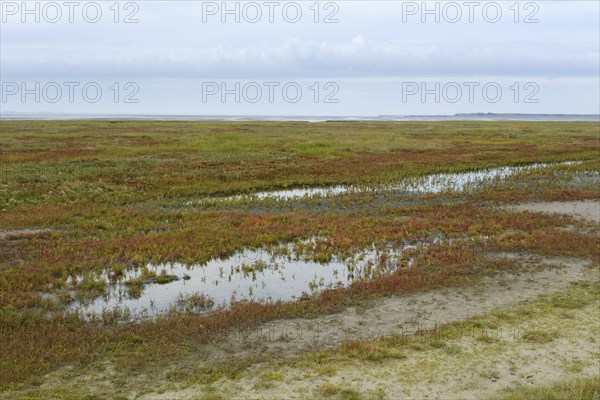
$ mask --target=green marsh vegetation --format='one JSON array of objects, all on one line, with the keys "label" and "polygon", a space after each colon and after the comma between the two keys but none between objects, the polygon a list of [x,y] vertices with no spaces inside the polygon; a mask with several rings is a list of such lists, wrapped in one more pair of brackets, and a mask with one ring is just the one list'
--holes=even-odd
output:
[{"label": "green marsh vegetation", "polygon": [[[599,199],[595,174],[600,170],[598,123],[455,122],[441,123],[317,123],[80,121],[0,121],[0,125],[0,206],[1,214],[0,307],[0,387],[38,384],[43,374],[66,365],[88,366],[109,358],[119,370],[142,371],[149,366],[166,365],[214,338],[220,329],[241,325],[251,326],[278,318],[310,317],[332,312],[382,296],[427,289],[468,284],[501,271],[515,271],[524,268],[515,260],[489,258],[489,251],[514,251],[590,259],[598,264],[600,240],[587,223],[564,216],[527,213],[514,214],[495,207],[500,204],[533,201]],[[308,257],[325,262],[335,256],[348,256],[370,246],[399,246],[406,241],[426,240],[439,236],[464,239],[489,238],[484,250],[477,244],[450,243],[432,247],[419,257],[414,268],[402,268],[393,273],[333,290],[327,290],[296,302],[239,302],[224,310],[201,297],[192,298],[186,309],[211,308],[210,313],[173,312],[151,321],[125,323],[119,312],[110,312],[91,320],[62,310],[74,298],[102,296],[104,286],[133,269],[142,273],[127,283],[138,296],[148,281],[167,285],[176,277],[147,270],[146,265],[176,262],[191,266],[230,255],[245,248],[277,248],[281,243],[296,242],[295,249]],[[405,177],[445,172],[461,172],[492,167],[581,160],[580,164],[536,170],[469,193],[441,193],[418,196],[402,193],[351,194],[332,198],[300,199],[288,202],[240,200],[197,205],[198,199],[277,189],[340,185],[393,183]],[[396,352],[384,349],[368,352],[373,358],[395,356]],[[370,343],[348,346],[348,352],[362,352]],[[296,239],[323,238],[310,248]],[[261,271],[269,266],[246,264],[248,272]],[[90,279],[108,270],[108,280]],[[84,278],[75,284],[66,283],[74,275]],[[50,301],[47,294],[56,295],[60,301]]]}]

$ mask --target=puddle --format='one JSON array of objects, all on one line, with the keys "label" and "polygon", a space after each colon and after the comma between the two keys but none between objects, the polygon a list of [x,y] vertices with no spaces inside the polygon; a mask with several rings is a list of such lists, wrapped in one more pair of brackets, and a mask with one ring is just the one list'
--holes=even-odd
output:
[{"label": "puddle", "polygon": [[[224,260],[215,259],[203,265],[188,266],[177,263],[146,267],[151,274],[172,276],[175,280],[165,284],[158,284],[151,279],[136,287],[128,285],[127,281],[140,278],[143,271],[125,271],[119,282],[107,284],[106,295],[92,300],[76,302],[70,306],[70,310],[77,310],[86,315],[101,315],[103,311],[119,308],[139,317],[150,317],[174,307],[202,313],[205,305],[227,305],[233,300],[296,300],[305,293],[310,294],[329,288],[348,285],[355,280],[372,279],[391,272],[401,265],[410,266],[414,250],[422,248],[424,243],[406,244],[399,248],[376,249],[372,247],[343,260],[334,256],[324,263],[300,257],[292,252],[259,249],[255,250],[246,249]],[[95,279],[110,281],[108,272]],[[141,292],[135,293],[135,287],[140,288]],[[293,245],[286,245],[290,250]]]},{"label": "puddle", "polygon": [[[247,199],[254,200],[272,199],[281,201],[301,198],[326,197],[356,193],[379,192],[388,192],[392,191],[431,194],[453,191],[461,192],[467,190],[472,190],[478,186],[499,181],[520,173],[551,167],[580,164],[582,161],[569,161],[558,163],[539,163],[522,166],[503,167],[460,173],[441,173],[405,179],[397,184],[369,186],[347,185],[341,185],[329,187],[311,188],[301,188],[286,190],[267,191],[248,194],[244,194],[222,198],[210,198],[205,200],[216,200],[227,201]],[[193,204],[188,201],[188,205]]]}]

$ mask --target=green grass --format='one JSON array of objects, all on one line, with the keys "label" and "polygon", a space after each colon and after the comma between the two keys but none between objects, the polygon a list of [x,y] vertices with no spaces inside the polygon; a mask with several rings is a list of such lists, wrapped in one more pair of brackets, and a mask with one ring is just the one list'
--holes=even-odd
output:
[{"label": "green grass", "polygon": [[600,377],[580,378],[562,381],[546,386],[541,386],[530,388],[516,388],[498,399],[505,400],[597,400],[600,396]]}]

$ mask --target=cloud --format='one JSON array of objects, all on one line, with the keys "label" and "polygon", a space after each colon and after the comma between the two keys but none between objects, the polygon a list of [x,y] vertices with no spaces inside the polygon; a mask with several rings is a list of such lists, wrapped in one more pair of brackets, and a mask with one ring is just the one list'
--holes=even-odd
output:
[{"label": "cloud", "polygon": [[4,76],[25,75],[29,78],[46,75],[68,78],[98,78],[111,74],[127,77],[166,78],[288,78],[380,76],[437,76],[441,75],[478,76],[597,76],[600,65],[598,52],[584,46],[569,48],[557,53],[554,47],[543,43],[519,42],[498,42],[492,43],[464,42],[459,44],[388,41],[371,41],[362,33],[344,41],[302,41],[297,38],[285,38],[275,45],[226,46],[220,45],[205,48],[173,47],[151,47],[108,46],[96,47],[92,53],[87,47],[63,47],[49,49],[39,46],[22,47],[17,51],[9,46],[4,51],[2,64]]}]

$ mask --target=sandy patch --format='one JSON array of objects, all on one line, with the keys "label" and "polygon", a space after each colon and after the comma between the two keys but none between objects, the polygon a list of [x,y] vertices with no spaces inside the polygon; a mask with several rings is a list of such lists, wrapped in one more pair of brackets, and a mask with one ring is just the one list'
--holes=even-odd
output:
[{"label": "sandy patch", "polygon": [[517,274],[503,274],[490,278],[485,278],[479,286],[454,288],[387,297],[375,300],[365,308],[349,308],[337,314],[320,316],[313,319],[300,318],[291,320],[275,320],[250,330],[239,329],[225,335],[218,341],[205,347],[193,357],[195,361],[211,362],[239,357],[260,356],[288,357],[312,350],[337,347],[346,340],[369,339],[396,334],[409,334],[417,330],[430,329],[438,325],[461,320],[496,309],[510,307],[545,294],[556,292],[568,287],[569,283],[586,278],[591,272],[585,267],[590,261],[580,259],[554,258],[538,258],[525,261],[529,263],[544,264],[554,267],[535,272]]},{"label": "sandy patch", "polygon": [[587,200],[585,201],[553,202],[546,202],[528,203],[512,206],[507,206],[504,208],[514,211],[526,211],[544,213],[555,213],[567,215],[580,219],[584,219],[593,222],[600,223],[600,201]]},{"label": "sandy patch", "polygon": [[[331,398],[319,394],[324,385],[359,392],[362,398],[411,399],[479,399],[494,398],[504,390],[520,385],[535,386],[575,377],[596,376],[600,367],[597,338],[600,328],[600,322],[596,315],[597,308],[592,306],[578,311],[571,321],[554,317],[535,319],[542,330],[556,330],[559,336],[550,343],[531,343],[516,335],[506,335],[490,344],[468,338],[452,343],[459,353],[450,352],[446,349],[436,349],[425,351],[408,351],[406,359],[371,362],[354,362],[338,365],[335,373],[329,376],[296,368],[284,368],[280,372],[285,378],[267,390],[255,386],[261,378],[249,376],[237,381],[221,381],[216,384],[221,392],[236,398],[251,398],[278,399],[284,392],[287,398]],[[194,389],[183,392],[189,396]]]},{"label": "sandy patch", "polygon": [[[598,344],[600,321],[597,316],[597,305],[593,304],[577,310],[555,311],[538,311],[535,316],[517,324],[509,322],[498,325],[488,341],[482,341],[475,334],[448,341],[447,347],[405,350],[406,358],[373,361],[357,360],[324,363],[323,368],[291,365],[279,368],[274,371],[278,377],[265,383],[264,373],[270,369],[268,365],[254,369],[239,379],[222,379],[212,385],[195,385],[179,390],[144,394],[142,399],[195,399],[212,390],[223,398],[244,399],[248,398],[279,399],[284,393],[286,398],[341,398],[322,394],[324,387],[355,391],[365,398],[408,399],[478,399],[493,398],[503,391],[516,386],[537,386],[576,377],[595,376],[600,368],[600,354]],[[553,339],[546,342],[536,342],[525,339],[524,333],[533,330],[552,334]],[[432,305],[438,304],[437,294],[429,293],[418,306],[432,312]],[[529,289],[514,281],[504,293],[504,298],[511,298],[517,289]],[[474,300],[488,304],[486,299],[496,297],[495,292],[487,290]],[[461,314],[461,308],[445,308],[443,312],[451,312],[454,318]],[[461,305],[472,310],[471,301],[465,301]],[[400,314],[407,311],[393,310]],[[460,300],[454,297],[450,302]]]}]

